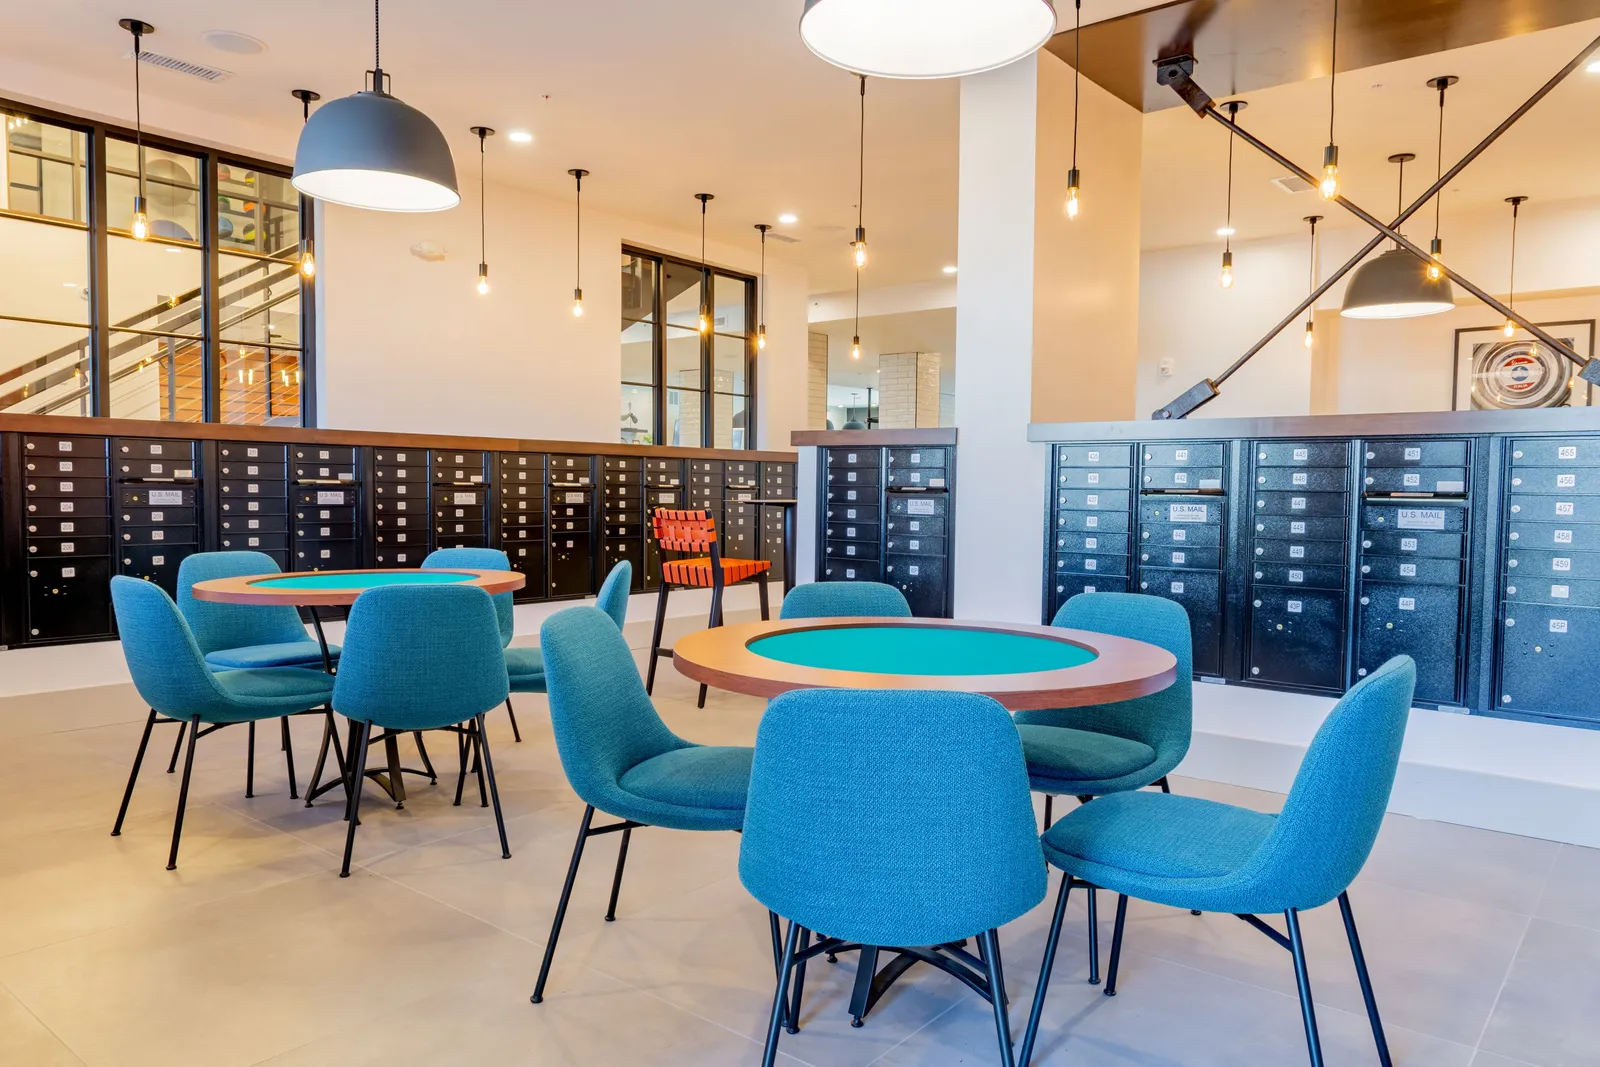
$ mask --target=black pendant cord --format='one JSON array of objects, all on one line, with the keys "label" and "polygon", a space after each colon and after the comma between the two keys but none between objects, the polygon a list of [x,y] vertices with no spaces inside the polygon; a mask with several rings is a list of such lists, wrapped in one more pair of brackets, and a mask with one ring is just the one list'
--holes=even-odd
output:
[{"label": "black pendant cord", "polygon": [[[1398,175],[1396,217],[1403,212],[1405,203],[1403,195],[1404,179],[1404,167],[1407,160],[1401,157],[1398,161]],[[1396,250],[1402,248],[1397,241],[1395,245]]]},{"label": "black pendant cord", "polygon": [[1339,20],[1339,0],[1333,0],[1333,21],[1331,39],[1329,133],[1328,142],[1331,146],[1335,142],[1336,81],[1337,77],[1337,44]]},{"label": "black pendant cord", "polygon": [[142,33],[136,28],[134,32],[134,50],[136,93],[136,139],[138,195],[142,202],[146,194],[144,157],[142,141],[142,94],[140,78]]},{"label": "black pendant cord", "polygon": [[759,321],[758,326],[760,334],[764,337],[764,316],[766,288],[765,265],[765,250],[768,227],[764,224],[758,227],[760,231],[760,264]]},{"label": "black pendant cord", "polygon": [[[1324,216],[1313,215],[1307,217],[1310,229],[1309,291],[1316,290],[1319,261],[1319,247],[1317,231],[1317,226]],[[1308,329],[1314,320],[1314,305],[1307,310]]]},{"label": "black pendant cord", "polygon": [[486,131],[479,133],[480,145],[480,263],[486,263],[486,183],[485,179],[486,163]]},{"label": "black pendant cord", "polygon": [[859,75],[860,83],[860,113],[858,157],[858,236],[864,227],[864,161],[865,123],[866,75]]},{"label": "black pendant cord", "polygon": [[[1441,78],[1437,81],[1438,89],[1438,127],[1436,149],[1436,182],[1443,174],[1442,159],[1445,99],[1445,94],[1449,84],[1447,79]],[[1435,224],[1433,237],[1436,246],[1440,238],[1443,189],[1435,197]]]},{"label": "black pendant cord", "polygon": [[1515,196],[1506,199],[1512,206],[1513,211],[1511,235],[1511,243],[1508,298],[1507,305],[1514,310],[1515,302],[1515,277],[1517,242],[1518,220],[1521,203],[1528,198],[1524,196]]},{"label": "black pendant cord", "polygon": [[[380,10],[381,0],[374,0],[374,35],[375,57],[374,70],[381,73],[381,14]],[[381,79],[375,87],[381,91]]]},{"label": "black pendant cord", "polygon": [[[1233,180],[1235,136],[1230,129],[1228,143],[1227,186],[1225,213],[1225,253],[1231,253],[1231,238],[1233,229],[1231,225],[1231,199]],[[1237,102],[1231,102],[1227,105],[1230,113],[1230,119],[1236,122],[1239,106]]]},{"label": "black pendant cord", "polygon": [[581,201],[582,175],[575,175],[576,190],[575,205],[575,285],[581,291]]},{"label": "black pendant cord", "polygon": [[1081,87],[1081,12],[1082,0],[1075,0],[1074,61],[1074,102],[1071,171],[1077,172],[1079,117],[1079,102]]}]

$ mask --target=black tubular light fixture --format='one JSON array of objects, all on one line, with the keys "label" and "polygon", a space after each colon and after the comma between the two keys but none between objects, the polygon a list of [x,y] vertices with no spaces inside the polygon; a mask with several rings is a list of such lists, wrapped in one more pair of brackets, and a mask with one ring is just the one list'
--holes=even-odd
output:
[{"label": "black tubular light fixture", "polygon": [[1068,176],[1068,186],[1065,213],[1068,219],[1076,219],[1080,212],[1080,173],[1077,162],[1079,118],[1079,99],[1081,92],[1081,0],[1075,0],[1074,51],[1074,100],[1072,150],[1072,161]]},{"label": "black tubular light fixture", "polygon": [[1339,150],[1335,140],[1335,117],[1337,70],[1338,0],[1333,1],[1333,20],[1331,40],[1329,121],[1329,142],[1325,148],[1321,181],[1319,185],[1320,194],[1324,199],[1333,200],[1339,193]]},{"label": "black tubular light fixture", "polygon": [[[1225,239],[1225,247],[1222,257],[1222,264],[1219,276],[1219,286],[1224,289],[1230,289],[1234,283],[1233,255],[1231,251],[1231,238],[1234,232],[1231,222],[1231,199],[1233,179],[1234,147],[1235,135],[1230,129],[1228,137],[1227,190],[1226,194],[1225,225],[1221,231]],[[1221,104],[1228,112],[1230,121],[1236,121],[1238,112],[1247,106],[1246,101],[1232,100]]]},{"label": "black tubular light fixture", "polygon": [[773,227],[769,224],[762,223],[754,226],[760,233],[760,275],[758,296],[760,301],[756,344],[758,351],[765,349],[767,344],[764,316],[766,288],[765,261],[765,250],[767,234]]},{"label": "black tubular light fixture", "polygon": [[860,117],[858,159],[858,223],[852,243],[854,265],[858,271],[865,268],[869,259],[864,224],[864,163],[866,75],[859,75]]},{"label": "black tubular light fixture", "polygon": [[474,126],[469,129],[480,140],[480,259],[476,289],[480,295],[489,295],[490,287],[486,257],[486,186],[485,182],[486,162],[486,139],[495,133],[494,129],[484,126]]},{"label": "black tubular light fixture", "polygon": [[708,305],[710,287],[707,283],[706,229],[707,205],[715,197],[711,193],[698,193],[694,195],[701,205],[702,227],[701,286],[701,298],[698,325],[699,332],[703,336],[709,335],[712,328],[712,320]]},{"label": "black tubular light fixture", "polygon": [[[310,219],[302,213],[300,219],[300,252],[297,264],[300,275],[309,282],[315,277],[316,265],[314,250],[314,236]],[[321,99],[321,95],[315,91],[304,89],[291,90],[291,95],[302,103],[303,115],[303,124],[309,121],[311,103]]]},{"label": "black tubular light fixture", "polygon": [[119,26],[133,36],[133,54],[135,74],[136,149],[137,185],[129,234],[136,240],[143,241],[149,238],[151,231],[145,195],[145,177],[144,154],[142,142],[142,96],[140,74],[143,36],[153,33],[156,28],[140,19],[126,18],[119,20]]},{"label": "black tubular light fixture", "polygon": [[453,208],[460,202],[454,161],[443,133],[428,117],[388,93],[388,76],[381,67],[380,0],[374,0],[374,68],[368,72],[368,89],[323,105],[304,127],[297,146],[292,183],[303,195],[362,209],[404,212],[428,212]]},{"label": "black tubular light fixture", "polygon": [[[1310,233],[1310,249],[1309,280],[1310,290],[1314,292],[1318,284],[1319,262],[1319,242],[1317,234],[1317,225],[1324,217],[1320,215],[1310,215],[1303,220],[1309,223]],[[1309,350],[1314,344],[1314,320],[1315,304],[1307,308],[1307,318],[1305,324],[1303,344]]]},{"label": "black tubular light fixture", "polygon": [[[1505,202],[1512,206],[1512,218],[1508,294],[1507,304],[1513,311],[1515,307],[1515,274],[1518,219],[1521,204],[1527,200],[1527,196],[1520,195],[1506,198]],[[1515,334],[1516,324],[1508,316],[1503,328],[1504,337],[1511,337]]]},{"label": "black tubular light fixture", "polygon": [[860,305],[860,294],[861,290],[860,279],[860,273],[858,272],[856,278],[854,332],[850,356],[852,360],[859,361],[861,357],[861,343],[859,333]]},{"label": "black tubular light fixture", "polygon": [[[1346,290],[1341,311],[1341,316],[1358,319],[1393,319],[1425,316],[1450,311],[1454,306],[1454,291],[1450,281],[1441,270],[1439,278],[1434,278],[1430,269],[1438,261],[1422,259],[1396,242],[1394,247],[1360,266],[1353,274]],[[1398,153],[1388,157],[1388,161],[1399,165],[1397,218],[1404,210],[1403,176],[1405,164],[1415,159],[1414,153]]]},{"label": "black tubular light fixture", "polygon": [[[1439,76],[1428,81],[1426,85],[1438,91],[1438,119],[1436,184],[1443,173],[1442,156],[1445,99],[1446,90],[1460,79],[1456,76]],[[1430,246],[1430,254],[1434,262],[1427,266],[1427,275],[1430,280],[1437,281],[1443,277],[1442,262],[1442,243],[1440,232],[1442,200],[1444,191],[1441,187],[1434,196],[1435,214],[1434,234]]]},{"label": "black tubular light fixture", "polygon": [[574,178],[576,190],[575,209],[575,285],[572,311],[573,317],[582,317],[584,313],[583,292],[581,285],[581,200],[582,180],[589,175],[590,171],[580,168],[569,169],[568,174]]}]

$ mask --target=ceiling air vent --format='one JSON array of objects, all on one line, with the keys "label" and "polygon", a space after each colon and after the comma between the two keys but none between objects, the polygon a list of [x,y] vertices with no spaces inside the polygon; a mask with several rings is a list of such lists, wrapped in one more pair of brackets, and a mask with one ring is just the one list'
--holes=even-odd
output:
[{"label": "ceiling air vent", "polygon": [[[141,50],[140,60],[147,65],[157,67],[193,77],[211,83],[223,81],[232,77],[232,72],[182,60],[146,50]],[[127,59],[133,59],[133,53],[131,49],[121,57]]]},{"label": "ceiling air vent", "polygon": [[787,244],[794,244],[801,243],[801,239],[776,232],[769,231],[767,235],[768,239],[777,242]]},{"label": "ceiling air vent", "polygon": [[1294,194],[1308,191],[1314,187],[1296,175],[1287,175],[1272,179],[1272,183],[1286,193]]}]

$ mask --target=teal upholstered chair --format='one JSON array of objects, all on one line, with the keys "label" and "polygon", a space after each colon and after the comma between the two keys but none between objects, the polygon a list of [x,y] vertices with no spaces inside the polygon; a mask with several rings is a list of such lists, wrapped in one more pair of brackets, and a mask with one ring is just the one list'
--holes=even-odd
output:
[{"label": "teal upholstered chair", "polygon": [[[614,621],[595,608],[577,606],[549,617],[540,629],[549,683],[549,704],[556,745],[566,777],[586,807],[531,1001],[540,1004],[586,841],[594,836],[621,831],[618,859],[605,919],[613,922],[632,828],[647,826],[700,831],[738,831],[743,825],[752,750],[746,747],[701,746],[678,737],[660,719],[645,689],[630,651]],[[597,809],[620,820],[597,828],[592,824]]]},{"label": "teal upholstered chair", "polygon": [[[952,973],[992,1003],[1003,1064],[1013,1064],[997,928],[1029,911],[1045,897],[1046,870],[1039,847],[1022,751],[1012,719],[999,703],[982,695],[916,691],[805,690],[772,700],[759,727],[740,854],[739,876],[754,898],[788,921],[764,1063],[773,1064],[780,1025],[787,1015],[792,1033],[799,1018],[799,994],[787,1003],[790,982],[803,983],[805,962],[814,956],[861,948],[851,1011],[856,1026],[872,1006],[879,950],[907,954]],[[977,937],[981,961],[952,943]],[[808,944],[812,933],[826,933],[815,945]]]},{"label": "teal upholstered chair", "polygon": [[466,736],[480,756],[505,858],[509,852],[488,739],[483,730],[483,715],[505,701],[508,693],[507,675],[494,603],[486,592],[471,586],[396,585],[368,590],[355,599],[347,621],[343,653],[333,692],[333,709],[360,725],[348,798],[349,826],[340,877],[348,877],[373,726],[396,732],[444,730]]},{"label": "teal upholstered chair", "polygon": [[[1021,1058],[1025,1067],[1034,1045],[1070,888],[1079,880],[1119,893],[1106,995],[1114,995],[1129,896],[1179,908],[1236,914],[1292,954],[1311,1064],[1320,1067],[1322,1059],[1298,914],[1337,899],[1381,1062],[1388,1067],[1390,1057],[1346,889],[1365,863],[1379,831],[1394,781],[1416,679],[1415,663],[1404,655],[1388,662],[1349,691],[1329,714],[1308,749],[1279,816],[1201,799],[1144,792],[1126,792],[1095,799],[1062,819],[1042,837],[1046,859],[1064,872]],[[1274,913],[1285,916],[1286,935],[1257,917]]]},{"label": "teal upholstered chair", "polygon": [[207,664],[201,649],[173,600],[156,584],[123,576],[111,578],[111,593],[125,657],[136,688],[150,710],[112,833],[119,836],[153,727],[159,721],[185,723],[188,727],[188,740],[167,869],[175,870],[197,739],[227,726],[299,713],[326,706],[332,693],[333,678],[321,669],[290,667],[213,671]]},{"label": "teal upholstered chair", "polygon": [[[1117,593],[1085,593],[1073,597],[1060,607],[1051,625],[1141,640],[1165,649],[1177,658],[1176,683],[1158,693],[1110,705],[1019,712],[1015,715],[1033,789],[1045,794],[1045,829],[1050,829],[1054,796],[1068,796],[1087,799],[1156,785],[1170,793],[1167,776],[1187,754],[1192,732],[1192,639],[1188,615],[1177,602],[1149,595]],[[1091,885],[1088,889],[1089,982],[1099,983],[1099,952],[1096,892]]]},{"label": "teal upholstered chair", "polygon": [[[297,609],[290,606],[243,605],[201,601],[192,596],[194,584],[214,579],[249,576],[281,572],[273,557],[256,551],[198,552],[181,561],[177,584],[177,604],[208,664],[214,669],[247,669],[291,666],[330,669],[339,652],[338,645],[329,645],[329,659],[325,661],[320,644],[308,636]],[[298,796],[288,716],[280,719],[281,742],[287,764],[291,798]],[[249,725],[246,796],[253,796],[255,723]],[[174,773],[187,727],[182,723],[169,760],[168,773]],[[331,712],[323,712],[328,721],[331,726]]]},{"label": "teal upholstered chair", "polygon": [[815,582],[793,588],[785,595],[780,612],[781,620],[848,617],[910,617],[912,613],[908,603],[900,590],[891,585],[872,582]]}]

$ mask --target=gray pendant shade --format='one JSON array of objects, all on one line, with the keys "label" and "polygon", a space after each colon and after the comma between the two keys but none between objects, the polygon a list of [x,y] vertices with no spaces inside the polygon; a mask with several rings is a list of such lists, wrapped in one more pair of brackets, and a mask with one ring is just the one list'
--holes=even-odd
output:
[{"label": "gray pendant shade", "polygon": [[1347,287],[1341,311],[1341,316],[1359,319],[1394,319],[1416,317],[1447,312],[1454,308],[1453,286],[1447,276],[1429,280],[1426,264],[1412,253],[1400,248],[1394,248],[1363,264],[1353,275]]},{"label": "gray pendant shade", "polygon": [[297,148],[292,183],[300,192],[317,199],[358,208],[402,212],[428,212],[452,208],[460,202],[453,157],[442,132],[426,115],[385,92],[365,91],[330,102],[315,112],[305,124]]}]

